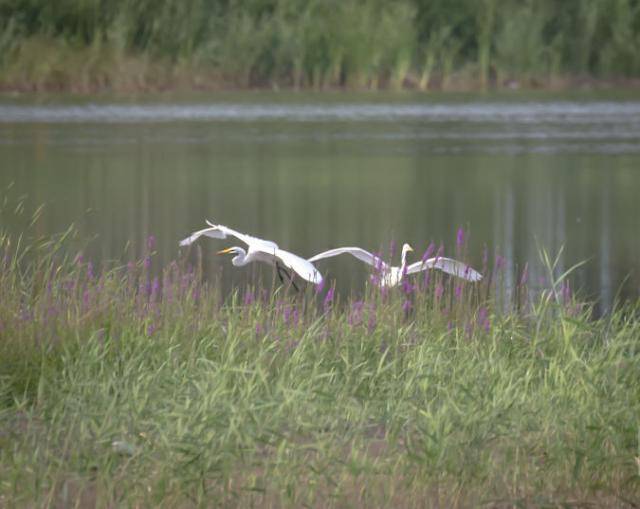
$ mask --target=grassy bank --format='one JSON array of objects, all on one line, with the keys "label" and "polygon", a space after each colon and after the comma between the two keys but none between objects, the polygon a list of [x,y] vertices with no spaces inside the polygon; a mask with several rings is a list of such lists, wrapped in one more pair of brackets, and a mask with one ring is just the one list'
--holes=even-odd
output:
[{"label": "grassy bank", "polygon": [[[387,293],[371,287],[341,302],[328,285],[296,294],[289,289],[246,288],[223,300],[214,282],[203,282],[197,269],[179,260],[155,276],[151,269],[154,240],[149,238],[147,254],[137,263],[99,270],[80,255],[70,255],[75,241],[72,230],[56,238],[25,240],[0,236],[0,500],[2,506],[230,506],[397,507],[505,505],[574,506],[590,503],[620,508],[639,498],[640,324],[637,306],[630,305],[605,318],[592,321],[589,310],[572,296],[567,282],[560,276],[532,306],[527,304],[526,276],[507,301],[501,293],[503,260],[487,260],[482,284],[464,284],[431,272]],[[462,257],[464,245],[455,248]]]},{"label": "grassy bank", "polygon": [[590,80],[607,80],[619,83],[640,78],[640,6],[635,0],[400,0],[392,3],[381,0],[252,0],[243,2],[222,0],[67,0],[55,3],[42,0],[6,0],[0,3],[0,84],[4,89],[93,91],[102,90],[132,91],[169,88],[275,87],[316,88],[343,87],[361,89],[394,88],[443,89],[515,86],[556,86]]}]

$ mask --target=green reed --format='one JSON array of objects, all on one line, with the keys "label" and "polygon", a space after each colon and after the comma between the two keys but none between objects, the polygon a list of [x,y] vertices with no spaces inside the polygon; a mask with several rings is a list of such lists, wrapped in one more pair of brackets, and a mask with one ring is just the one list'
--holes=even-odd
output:
[{"label": "green reed", "polygon": [[[222,299],[218,285],[182,258],[159,271],[152,264],[155,240],[151,237],[140,260],[119,266],[96,267],[75,250],[82,248],[72,229],[52,238],[38,238],[25,220],[25,233],[19,238],[0,233],[0,501],[7,506],[153,506],[368,507],[377,506],[578,505],[592,503],[620,508],[639,497],[640,327],[637,304],[621,305],[607,317],[592,319],[589,306],[570,292],[570,274],[556,274],[554,260],[545,255],[549,273],[548,289],[537,297],[527,296],[526,278],[499,300],[503,260],[485,260],[484,280],[475,286],[431,271],[385,292],[369,284],[349,298],[336,295],[328,280],[324,288],[246,287]],[[459,233],[456,255],[464,256],[464,237]]]},{"label": "green reed", "polygon": [[173,87],[292,87],[413,88],[504,85],[517,80],[523,85],[539,85],[573,77],[627,78],[639,76],[640,66],[640,6],[635,0],[401,0],[393,3],[380,0],[251,0],[247,2],[214,0],[67,0],[53,3],[42,0],[6,0],[0,3],[0,67],[2,87],[25,89],[120,90]]}]

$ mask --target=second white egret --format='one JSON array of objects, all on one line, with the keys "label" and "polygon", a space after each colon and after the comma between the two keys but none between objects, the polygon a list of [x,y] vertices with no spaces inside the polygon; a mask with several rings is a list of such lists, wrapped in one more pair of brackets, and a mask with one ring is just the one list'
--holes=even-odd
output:
[{"label": "second white egret", "polygon": [[309,262],[315,262],[319,260],[347,253],[372,266],[380,272],[379,285],[383,287],[395,286],[401,282],[404,276],[430,269],[438,269],[448,274],[470,281],[475,282],[482,279],[482,275],[465,263],[449,258],[438,256],[407,265],[407,254],[414,249],[409,244],[405,243],[402,249],[400,266],[391,266],[383,261],[377,256],[359,247],[345,247],[332,249],[318,254],[308,259]]}]

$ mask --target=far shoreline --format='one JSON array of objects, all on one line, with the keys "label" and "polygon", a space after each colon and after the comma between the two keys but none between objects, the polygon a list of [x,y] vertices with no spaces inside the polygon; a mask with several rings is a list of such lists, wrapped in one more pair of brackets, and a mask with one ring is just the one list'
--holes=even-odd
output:
[{"label": "far shoreline", "polygon": [[600,78],[580,76],[558,77],[542,79],[519,78],[508,78],[499,81],[495,80],[484,86],[479,79],[466,76],[454,77],[444,84],[436,79],[425,88],[420,88],[410,75],[400,87],[392,87],[385,84],[373,86],[332,85],[319,87],[274,83],[261,83],[242,85],[231,79],[226,79],[194,73],[190,76],[184,76],[163,80],[146,80],[131,82],[125,79],[112,84],[108,79],[100,83],[88,83],[83,80],[53,81],[30,81],[16,80],[0,82],[0,97],[59,96],[113,96],[120,97],[170,94],[280,92],[289,94],[302,93],[334,94],[349,93],[404,93],[420,95],[472,93],[547,92],[552,93],[575,92],[640,91],[640,78]]}]

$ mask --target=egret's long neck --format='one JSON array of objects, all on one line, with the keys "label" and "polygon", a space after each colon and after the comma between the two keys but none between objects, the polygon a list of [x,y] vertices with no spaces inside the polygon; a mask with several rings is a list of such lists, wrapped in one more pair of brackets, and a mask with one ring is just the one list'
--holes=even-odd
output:
[{"label": "egret's long neck", "polygon": [[401,256],[401,260],[400,273],[403,274],[405,273],[406,265],[406,260],[408,251],[407,249],[403,249]]},{"label": "egret's long neck", "polygon": [[232,263],[233,265],[238,267],[242,266],[247,265],[250,261],[247,256],[247,253],[242,249],[238,249],[238,254],[232,259]]}]

